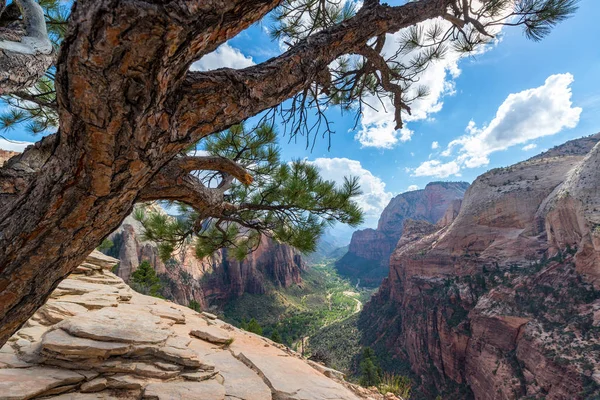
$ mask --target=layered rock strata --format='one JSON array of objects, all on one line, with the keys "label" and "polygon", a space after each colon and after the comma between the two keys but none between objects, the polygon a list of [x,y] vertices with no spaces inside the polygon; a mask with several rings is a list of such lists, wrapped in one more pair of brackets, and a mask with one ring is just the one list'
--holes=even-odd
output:
[{"label": "layered rock strata", "polygon": [[345,400],[384,399],[378,393],[362,389],[343,381],[341,374],[317,364],[306,361],[287,348],[262,337],[237,329],[209,314],[201,314],[173,303],[134,292],[119,278],[109,271],[118,261],[96,252],[67,279],[61,282],[47,303],[0,350],[0,399],[140,399],[257,400],[280,399],[300,400],[335,399]]},{"label": "layered rock strata", "polygon": [[[187,305],[192,300],[197,301],[204,309],[213,306],[221,306],[226,302],[245,293],[256,294],[263,294],[270,285],[285,287],[301,283],[301,273],[306,267],[300,254],[291,247],[263,237],[258,248],[242,261],[229,257],[226,250],[222,250],[211,256],[203,259],[197,259],[193,246],[188,246],[175,252],[170,260],[163,262],[159,257],[157,245],[153,242],[144,240],[142,236],[143,226],[130,215],[118,230],[109,236],[114,246],[106,252],[120,260],[116,274],[127,282],[142,261],[149,261],[164,283],[163,295],[181,304]],[[154,212],[165,212],[156,205],[147,205]]]},{"label": "layered rock strata", "polygon": [[368,286],[377,286],[388,273],[389,267],[389,258],[402,235],[402,227],[406,219],[419,220],[434,224],[443,217],[450,204],[461,200],[469,185],[465,182],[434,182],[427,185],[424,189],[403,193],[393,198],[383,212],[379,220],[377,229],[365,229],[354,232],[347,254],[336,263],[336,267],[340,274],[356,280],[360,279],[361,284]]},{"label": "layered rock strata", "polygon": [[402,237],[391,258],[390,271],[379,292],[366,306],[360,323],[365,333],[365,342],[392,356],[395,363],[409,366],[422,383],[421,391],[431,398],[445,392],[444,398],[507,399],[590,399],[600,397],[600,168],[600,134],[571,142],[511,167],[492,170],[478,178],[468,190],[457,214],[457,204],[453,204],[437,227],[406,223]]}]

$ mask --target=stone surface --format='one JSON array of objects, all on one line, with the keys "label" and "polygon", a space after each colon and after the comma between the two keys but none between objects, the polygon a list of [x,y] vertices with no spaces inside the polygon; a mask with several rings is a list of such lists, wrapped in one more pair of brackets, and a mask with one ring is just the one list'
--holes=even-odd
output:
[{"label": "stone surface", "polygon": [[[135,293],[110,271],[109,257],[88,257],[84,267],[61,283],[44,307],[18,331],[0,351],[0,399],[26,399],[39,397],[67,400],[122,399],[225,399],[229,400],[308,399],[380,400],[384,396],[360,389],[342,381],[340,376],[305,360],[295,353],[266,339],[237,329],[217,319],[167,301]],[[225,344],[235,345],[235,351]]]},{"label": "stone surface", "polygon": [[84,380],[84,376],[71,371],[52,368],[34,367],[23,369],[14,369],[8,368],[4,369],[0,369],[0,398],[7,400],[13,400],[27,399],[42,395],[47,392],[58,387],[65,386],[80,382]]},{"label": "stone surface", "polygon": [[202,382],[179,382],[157,383],[150,384],[146,387],[143,395],[143,399],[152,400],[170,400],[174,399],[183,400],[194,400],[198,399],[207,400],[225,400],[225,390],[222,385],[214,381],[204,381]]},{"label": "stone surface", "polygon": [[212,343],[225,344],[231,342],[232,338],[226,331],[218,327],[214,326],[208,326],[207,326],[192,330],[190,333],[191,335],[210,342]]}]

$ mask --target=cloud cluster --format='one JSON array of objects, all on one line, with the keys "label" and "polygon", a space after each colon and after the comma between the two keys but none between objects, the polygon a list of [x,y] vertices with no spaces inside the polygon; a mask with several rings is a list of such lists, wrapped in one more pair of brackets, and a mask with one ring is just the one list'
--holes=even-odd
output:
[{"label": "cloud cluster", "polygon": [[193,71],[203,71],[214,70],[220,68],[227,68],[240,69],[255,65],[255,63],[251,57],[245,55],[239,50],[231,46],[227,43],[224,43],[211,53],[207,54],[199,60],[193,63],[190,69]]},{"label": "cloud cluster", "polygon": [[[582,109],[578,107],[573,107],[571,85],[574,79],[570,73],[550,75],[542,86],[515,93],[509,95],[498,109],[494,118],[489,124],[479,127],[474,121],[470,121],[466,128],[466,134],[450,142],[445,150],[440,155],[444,157],[455,157],[450,161],[430,160],[423,163],[412,172],[416,176],[431,176],[443,178],[453,175],[459,175],[461,168],[474,168],[488,165],[490,154],[507,149],[513,146],[522,144],[541,137],[553,135],[566,128],[574,128],[578,123]],[[535,148],[534,143],[524,147],[525,151]]]},{"label": "cloud cluster", "polygon": [[359,161],[346,158],[318,158],[310,162],[319,168],[323,177],[328,180],[332,180],[338,183],[342,183],[345,176],[354,176],[359,178],[359,183],[363,194],[358,197],[357,201],[365,213],[366,224],[370,224],[377,221],[381,213],[393,196],[393,194],[385,190],[386,184],[379,178],[363,167]]},{"label": "cloud cluster", "polygon": [[[424,120],[442,109],[444,96],[455,94],[455,80],[461,72],[457,64],[462,55],[449,48],[444,58],[433,62],[419,77],[417,86],[424,86],[428,88],[429,92],[428,96],[416,100],[410,104],[411,110],[411,115],[403,114],[403,122]],[[389,98],[367,97],[364,101],[369,105],[363,108],[360,128],[354,138],[364,147],[373,147],[387,149],[392,148],[400,142],[405,142],[411,139],[413,132],[405,127],[400,130],[395,130],[394,109]],[[406,32],[402,30],[394,34],[388,35],[382,53],[383,55],[388,57],[395,53],[398,48],[400,39]],[[434,24],[438,24],[445,28],[449,28],[449,22],[439,19],[424,22],[419,24],[425,31]],[[416,55],[412,52],[397,58],[398,62],[408,62]]]}]

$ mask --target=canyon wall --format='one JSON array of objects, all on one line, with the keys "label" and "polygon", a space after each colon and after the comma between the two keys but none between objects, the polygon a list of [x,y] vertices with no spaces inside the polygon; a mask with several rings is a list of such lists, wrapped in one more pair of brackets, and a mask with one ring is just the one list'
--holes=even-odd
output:
[{"label": "canyon wall", "polygon": [[0,167],[9,159],[18,154],[20,154],[18,152],[14,152],[14,151],[0,149]]},{"label": "canyon wall", "polygon": [[379,353],[388,355],[392,365],[410,367],[426,398],[433,398],[441,392],[444,399],[591,399],[600,394],[600,148],[600,134],[570,142],[516,165],[492,170],[477,178],[466,193],[462,203],[454,202],[436,226],[410,222],[404,224],[402,238],[390,258],[390,270],[379,291],[366,306],[358,324],[364,332],[364,344],[373,346]]},{"label": "canyon wall", "polygon": [[443,217],[450,204],[462,198],[469,185],[465,182],[434,182],[427,185],[424,189],[403,193],[393,198],[383,212],[379,220],[377,229],[365,229],[354,232],[347,254],[336,263],[336,267],[340,274],[355,280],[360,279],[361,284],[368,286],[377,286],[388,273],[389,269],[389,258],[402,234],[402,226],[406,219],[422,220],[433,224]]},{"label": "canyon wall", "polygon": [[[127,282],[142,261],[148,260],[163,282],[162,295],[181,304],[188,305],[191,300],[197,301],[204,309],[213,306],[219,307],[229,300],[245,293],[263,294],[270,285],[285,287],[301,283],[301,271],[306,267],[300,254],[291,247],[263,237],[258,248],[241,262],[227,255],[227,250],[222,250],[207,258],[197,259],[192,245],[188,245],[174,253],[171,259],[165,262],[159,258],[157,245],[150,241],[145,241],[142,236],[143,228],[140,222],[129,215],[117,231],[108,237],[114,244],[106,253],[120,260],[116,274]],[[157,211],[156,205],[149,205]]]}]

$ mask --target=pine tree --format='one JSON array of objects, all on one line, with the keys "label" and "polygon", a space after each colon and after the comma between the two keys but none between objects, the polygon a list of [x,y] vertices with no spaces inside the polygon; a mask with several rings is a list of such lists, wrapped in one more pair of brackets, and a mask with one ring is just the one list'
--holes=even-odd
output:
[{"label": "pine tree", "polygon": [[276,329],[275,328],[271,334],[271,340],[272,340],[277,343],[283,343],[283,340],[278,330]]},{"label": "pine tree", "polygon": [[[11,105],[0,120],[3,127],[26,124],[31,132],[51,133],[19,156],[19,162],[7,162],[0,170],[0,282],[0,298],[7,299],[0,304],[0,346],[44,303],[56,285],[80,264],[126,218],[136,203],[162,200],[182,202],[196,214],[195,222],[171,226],[176,232],[166,232],[162,256],[180,244],[173,237],[194,240],[200,257],[218,246],[229,247],[239,258],[257,244],[259,232],[307,251],[314,248],[315,237],[333,220],[356,223],[360,221],[353,199],[358,192],[355,179],[340,183],[335,190],[318,176],[313,166],[301,161],[273,163],[263,157],[256,177],[252,162],[236,161],[233,150],[215,144],[213,155],[189,154],[189,148],[221,134],[217,143],[244,143],[225,130],[257,116],[259,131],[280,122],[287,139],[305,139],[308,146],[320,137],[329,138],[333,127],[326,115],[336,109],[360,115],[369,98],[391,103],[398,129],[413,102],[429,91],[418,83],[424,71],[451,49],[467,54],[490,42],[503,24],[521,25],[530,39],[538,40],[576,10],[576,0],[489,0],[469,3],[458,0],[419,0],[392,6],[369,0],[354,8],[338,0],[232,0],[225,2],[194,0],[169,0],[167,8],[154,2],[116,2],[109,0],[76,0],[75,6],[55,0],[15,0],[8,5],[0,0],[0,49],[21,49],[16,51],[0,51],[0,92]],[[273,20],[272,34],[289,48],[286,52],[250,68],[237,70],[226,68],[202,72],[189,69],[194,62],[269,15]],[[381,53],[391,34],[402,32],[393,52]],[[205,186],[207,176],[215,176],[214,185]],[[421,27],[424,21],[433,22],[428,30]]]},{"label": "pine tree", "polygon": [[360,194],[357,178],[347,178],[341,186],[321,178],[318,169],[306,161],[297,160],[290,163],[281,161],[274,126],[263,124],[253,129],[247,129],[242,125],[238,125],[204,140],[202,150],[211,156],[235,162],[252,175],[252,181],[245,183],[234,181],[230,175],[215,173],[201,174],[198,178],[207,187],[216,186],[224,190],[229,209],[215,217],[200,214],[197,209],[178,203],[179,213],[177,219],[160,212],[146,213],[140,208],[134,215],[144,226],[144,238],[158,243],[160,255],[166,262],[174,251],[185,245],[194,242],[197,258],[205,258],[221,248],[228,248],[231,255],[240,260],[259,245],[262,234],[280,242],[287,243],[304,252],[310,253],[315,250],[317,240],[325,228],[339,222],[355,226],[362,221],[362,212],[353,199]]},{"label": "pine tree", "polygon": [[248,323],[246,328],[244,329],[250,332],[254,333],[258,335],[262,335],[263,333],[262,327],[260,325],[253,317]]},{"label": "pine tree", "polygon": [[148,261],[143,260],[131,276],[131,287],[139,293],[156,297],[162,297],[158,294],[162,288],[160,281],[151,265]]},{"label": "pine tree", "polygon": [[194,299],[193,299],[189,301],[188,307],[191,309],[197,312],[201,312],[201,306],[199,302]]},{"label": "pine tree", "polygon": [[376,357],[373,351],[370,347],[364,347],[361,357],[360,370],[361,368],[360,384],[365,387],[377,386],[380,382],[381,378],[381,370],[378,365]]}]

